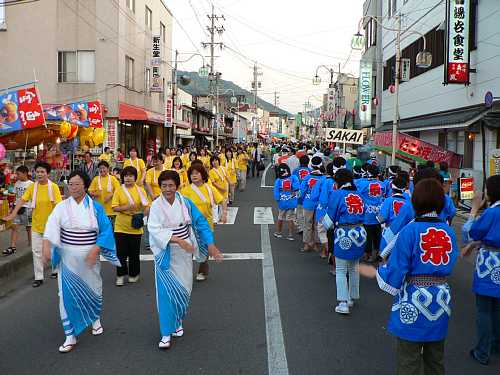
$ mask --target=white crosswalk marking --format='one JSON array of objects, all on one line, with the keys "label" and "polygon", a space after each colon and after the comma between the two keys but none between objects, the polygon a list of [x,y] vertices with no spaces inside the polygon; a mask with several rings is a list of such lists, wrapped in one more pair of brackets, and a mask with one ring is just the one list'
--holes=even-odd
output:
[{"label": "white crosswalk marking", "polygon": [[237,215],[239,208],[240,207],[228,207],[227,218],[227,222],[223,224],[221,223],[216,224],[218,225],[234,225],[236,220]]},{"label": "white crosswalk marking", "polygon": [[[224,253],[224,261],[241,260],[260,260],[264,259],[264,254],[260,252],[255,252],[257,253]],[[153,254],[141,254],[140,256],[140,260],[143,261],[153,261],[154,259]],[[106,262],[108,260],[104,259],[101,255],[100,259],[102,262]],[[214,259],[210,257],[210,261]]]},{"label": "white crosswalk marking", "polygon": [[274,224],[273,212],[271,207],[255,207],[254,210],[254,224],[258,225],[269,224]]}]

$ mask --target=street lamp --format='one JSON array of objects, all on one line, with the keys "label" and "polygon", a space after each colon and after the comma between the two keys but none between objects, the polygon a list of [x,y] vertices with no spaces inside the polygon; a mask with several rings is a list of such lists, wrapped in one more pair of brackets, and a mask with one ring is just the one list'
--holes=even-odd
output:
[{"label": "street lamp", "polygon": [[[187,62],[196,56],[202,57],[203,65],[199,70],[199,74],[202,78],[205,73],[206,66],[204,56],[198,53],[181,53],[176,50],[175,55],[174,66],[172,70],[172,126],[172,139],[170,143],[170,147],[175,147],[176,143],[176,123],[175,125],[176,105],[175,100],[177,93],[177,86],[178,76],[177,78],[178,63],[183,63]],[[190,83],[190,79],[187,79],[183,76],[180,83],[186,85]],[[190,55],[186,60],[180,61],[178,59],[179,55]]]},{"label": "street lamp", "polygon": [[424,34],[413,30],[402,30],[402,18],[401,14],[396,15],[397,21],[397,29],[386,27],[377,17],[371,16],[366,16],[361,18],[358,24],[358,32],[353,37],[351,41],[351,47],[355,50],[362,50],[365,43],[364,42],[365,37],[361,33],[361,25],[364,20],[369,19],[373,20],[383,29],[395,32],[396,34],[396,50],[395,83],[394,87],[395,95],[395,101],[393,122],[392,131],[392,145],[391,164],[395,164],[396,156],[397,138],[399,118],[399,90],[400,80],[401,48],[401,36],[406,33],[409,34],[416,34],[422,37],[423,41],[423,50],[417,54],[415,63],[418,68],[429,68],[432,64],[432,54],[426,50],[426,39]]},{"label": "street lamp", "polygon": [[330,74],[330,85],[334,84],[333,83],[333,76],[335,73],[340,74],[340,63],[339,65],[339,70],[337,73],[332,67],[328,67],[324,65],[320,65],[316,68],[316,72],[314,77],[313,78],[313,83],[314,85],[318,85],[321,83],[321,79],[319,75],[318,74],[320,68],[326,69]]}]

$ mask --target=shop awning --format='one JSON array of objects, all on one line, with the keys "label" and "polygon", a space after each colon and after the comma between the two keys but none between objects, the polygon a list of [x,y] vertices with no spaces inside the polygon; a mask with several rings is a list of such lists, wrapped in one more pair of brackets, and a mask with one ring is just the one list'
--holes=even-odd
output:
[{"label": "shop awning", "polygon": [[175,125],[180,128],[187,129],[191,128],[191,124],[190,123],[175,119],[174,122]]},{"label": "shop awning", "polygon": [[144,108],[131,105],[124,103],[119,103],[119,120],[128,121],[141,121],[151,123],[159,124],[164,125],[164,115],[144,109]]},{"label": "shop awning", "polygon": [[[466,128],[480,120],[492,110],[484,108],[484,104],[478,106],[469,107],[451,111],[442,112],[404,119],[401,119],[399,125],[399,130],[404,132],[419,131],[434,130],[441,129]],[[392,129],[392,121],[383,123],[385,124],[375,131],[387,131]]]},{"label": "shop awning", "polygon": [[263,133],[258,133],[258,138],[265,140],[269,138],[269,136],[267,134]]},{"label": "shop awning", "polygon": [[196,137],[192,135],[178,135],[179,138],[186,139],[193,139]]},{"label": "shop awning", "polygon": [[213,137],[209,136],[205,136],[205,139],[210,142],[213,142],[214,138],[213,140]]},{"label": "shop awning", "polygon": [[[416,161],[414,162],[422,163],[429,160],[438,163],[443,161],[447,162],[450,168],[460,168],[462,163],[462,156],[453,152],[432,144],[423,141],[415,137],[402,133],[398,133],[396,143],[398,147],[396,150],[396,157],[401,160],[409,162]],[[392,153],[392,131],[386,131],[384,132],[378,132],[374,134],[374,148],[388,154]]]},{"label": "shop awning", "polygon": [[289,137],[284,134],[280,133],[271,133],[271,137],[273,138],[277,138],[282,139],[287,138]]}]

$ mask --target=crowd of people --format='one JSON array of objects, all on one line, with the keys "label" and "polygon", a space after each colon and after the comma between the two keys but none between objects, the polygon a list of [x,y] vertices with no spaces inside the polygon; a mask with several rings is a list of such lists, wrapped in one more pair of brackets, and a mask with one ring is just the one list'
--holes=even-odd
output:
[{"label": "crowd of people", "polygon": [[227,206],[234,203],[237,189],[244,192],[247,177],[258,176],[263,167],[263,148],[257,144],[243,144],[236,146],[218,147],[212,152],[205,148],[165,149],[145,161],[139,157],[137,148],[131,147],[128,151],[129,159],[115,160],[107,148],[96,163],[89,152],[84,155],[79,167],[67,175],[67,192],[62,194],[58,185],[48,179],[52,168],[45,162],[36,162],[32,182],[29,178],[29,170],[24,165],[16,169],[17,180],[15,186],[17,198],[15,207],[3,220],[15,223],[12,235],[13,244],[2,253],[6,256],[16,253],[15,243],[21,225],[27,228],[33,254],[34,274],[33,288],[41,287],[44,281],[44,265],[51,263],[51,278],[58,279],[60,315],[66,338],[58,350],[62,353],[71,352],[77,343],[77,336],[89,326],[93,335],[101,335],[102,279],[100,273],[100,255],[116,266],[116,287],[140,282],[140,255],[141,243],[154,254],[157,304],[160,324],[161,339],[158,345],[160,349],[170,349],[172,337],[181,337],[184,332],[182,321],[187,311],[193,282],[193,258],[199,263],[195,280],[206,281],[209,273],[208,256],[222,261],[223,256],[216,246],[214,238],[215,225],[227,221]]},{"label": "crowd of people", "polygon": [[[292,242],[302,233],[300,253],[316,252],[330,264],[329,272],[335,275],[338,304],[334,311],[347,316],[360,298],[359,275],[376,278],[381,289],[394,296],[387,330],[397,338],[397,374],[418,374],[423,363],[425,374],[444,374],[444,347],[451,310],[451,290],[448,282],[460,253],[465,256],[477,251],[473,290],[476,295],[478,341],[469,354],[479,363],[488,364],[491,354],[500,351],[500,223],[500,176],[493,176],[486,180],[485,197],[477,194],[470,217],[463,229],[464,248],[460,249],[451,223],[456,213],[455,205],[449,196],[450,176],[444,163],[437,170],[431,162],[406,172],[396,165],[381,171],[375,159],[344,158],[339,152],[306,145],[275,147],[251,144],[214,149],[167,148],[143,161],[134,146],[128,150],[129,158],[118,163],[105,151],[96,164],[87,153],[80,168],[71,172],[67,179],[67,194],[61,194],[58,186],[49,179],[50,165],[39,161],[34,168],[34,181],[30,181],[28,168],[22,166],[17,169],[16,193],[18,198],[14,210],[2,220],[16,222],[13,239],[17,239],[19,227],[29,228],[33,256],[34,276],[33,287],[40,287],[44,280],[44,264],[52,263],[51,277],[58,279],[60,315],[66,338],[58,350],[63,354],[73,350],[82,331],[90,327],[93,335],[101,335],[102,285],[100,255],[116,266],[116,287],[140,282],[140,251],[142,242],[154,255],[157,306],[160,325],[159,349],[170,349],[173,338],[185,334],[182,323],[188,308],[193,282],[193,258],[199,265],[195,277],[197,281],[206,281],[209,274],[208,256],[222,261],[223,256],[215,244],[215,225],[227,221],[227,207],[235,202],[238,192],[245,189],[247,177],[257,176],[264,169],[263,156],[270,151],[276,176],[273,193],[278,206],[278,219],[274,237]],[[4,251],[5,256],[15,253],[15,244]]]},{"label": "crowd of people", "polygon": [[301,233],[302,245],[299,252],[316,252],[330,264],[329,272],[335,275],[337,303],[334,312],[341,314],[349,314],[360,297],[359,275],[376,278],[380,289],[394,296],[387,330],[397,338],[397,374],[420,374],[422,366],[425,374],[444,374],[444,347],[451,310],[451,289],[448,282],[461,251],[466,256],[477,250],[473,290],[476,296],[476,315],[477,343],[469,353],[474,360],[484,365],[488,364],[491,353],[500,353],[500,220],[500,174],[487,178],[484,198],[478,192],[469,219],[463,228],[464,248],[460,248],[451,224],[457,210],[449,194],[451,182],[446,163],[441,163],[437,169],[431,161],[407,171],[396,165],[381,171],[375,158],[362,161],[355,158],[346,159],[337,152],[305,145],[293,146],[285,145],[275,153],[273,159],[276,175],[274,194],[278,210],[277,230],[274,234],[274,238],[295,241]]}]

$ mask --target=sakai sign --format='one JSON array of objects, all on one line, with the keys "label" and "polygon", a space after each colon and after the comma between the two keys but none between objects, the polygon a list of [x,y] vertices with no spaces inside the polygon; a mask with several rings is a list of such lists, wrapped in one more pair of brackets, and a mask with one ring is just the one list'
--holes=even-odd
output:
[{"label": "sakai sign", "polygon": [[359,130],[346,129],[332,128],[327,128],[324,141],[329,142],[345,143],[356,144],[363,144],[363,132]]}]

